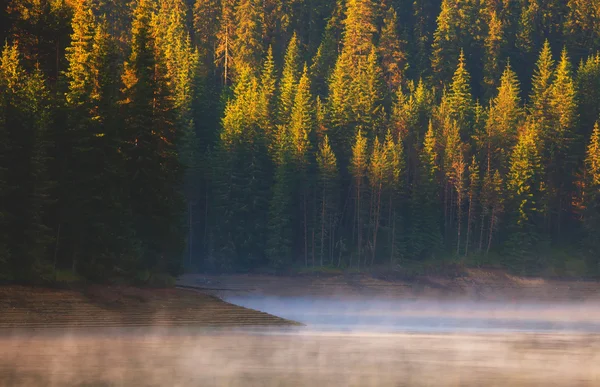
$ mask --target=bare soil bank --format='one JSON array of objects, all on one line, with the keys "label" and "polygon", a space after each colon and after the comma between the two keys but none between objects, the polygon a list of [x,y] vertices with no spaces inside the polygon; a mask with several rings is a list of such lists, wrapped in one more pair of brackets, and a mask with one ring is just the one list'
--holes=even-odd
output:
[{"label": "bare soil bank", "polygon": [[179,279],[179,285],[198,288],[221,297],[246,295],[286,297],[362,297],[395,298],[410,300],[465,300],[506,302],[517,301],[558,302],[593,302],[600,301],[600,282],[577,280],[562,280],[515,276],[499,270],[467,269],[461,276],[423,276],[408,280],[396,277],[392,274],[343,274],[279,276],[250,274],[244,275],[216,275],[186,274]]},{"label": "bare soil bank", "polygon": [[289,325],[294,323],[268,314],[230,304],[213,296],[193,291],[177,289],[142,289],[130,287],[91,286],[81,290],[62,290],[15,286],[0,287],[0,328],[70,328],[93,327],[157,327],[214,326],[244,326]]}]

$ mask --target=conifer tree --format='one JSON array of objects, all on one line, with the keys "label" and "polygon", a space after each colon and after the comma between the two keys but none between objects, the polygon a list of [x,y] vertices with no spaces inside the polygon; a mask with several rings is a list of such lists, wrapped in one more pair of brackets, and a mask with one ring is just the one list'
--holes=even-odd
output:
[{"label": "conifer tree", "polygon": [[132,29],[131,53],[125,65],[123,80],[124,87],[122,104],[125,117],[127,147],[124,151],[126,155],[128,176],[130,180],[130,192],[132,211],[136,233],[142,241],[143,255],[143,268],[151,270],[160,270],[176,273],[179,269],[182,250],[181,229],[182,202],[179,192],[182,174],[176,146],[179,134],[175,123],[176,115],[171,91],[167,82],[167,68],[161,57],[152,32],[151,20],[154,9],[151,0],[141,0],[135,8]]},{"label": "conifer tree", "polygon": [[0,59],[0,92],[2,103],[0,110],[2,128],[4,132],[2,162],[0,166],[4,172],[3,181],[2,220],[4,243],[1,260],[8,261],[8,277],[21,281],[33,278],[45,277],[51,273],[52,268],[46,258],[46,250],[52,240],[45,219],[49,203],[50,183],[47,173],[47,154],[50,145],[48,136],[50,96],[40,69],[28,74],[24,69],[17,46],[6,44]]},{"label": "conifer tree", "polygon": [[351,64],[348,55],[341,53],[338,57],[336,64],[329,81],[329,86],[328,105],[327,109],[329,117],[328,118],[331,128],[331,143],[339,162],[343,165],[349,158],[353,140],[348,127],[351,123],[353,118],[352,107],[352,92],[351,87],[352,83],[351,70]]},{"label": "conifer tree", "polygon": [[439,171],[436,137],[431,121],[419,156],[420,168],[418,176],[418,180],[413,182],[411,196],[411,232],[409,244],[409,250],[412,255],[419,258],[430,257],[439,249],[442,239],[440,227],[440,218],[439,207],[440,203],[437,182],[437,175]]},{"label": "conifer tree", "polygon": [[470,75],[466,68],[464,53],[461,51],[459,58],[459,63],[452,80],[448,97],[448,111],[451,118],[457,121],[463,135],[467,135],[471,133],[473,123],[474,105],[471,92],[470,81]]},{"label": "conifer tree", "polygon": [[[375,258],[377,247],[377,239],[379,231],[381,219],[381,215],[382,197],[384,186],[388,184],[387,177],[388,179],[387,169],[390,169],[387,165],[387,158],[385,152],[384,145],[380,142],[378,137],[376,136],[374,141],[369,159],[369,164],[367,170],[368,179],[370,187],[370,226],[372,233],[370,243],[371,252],[370,261],[372,266]],[[365,256],[365,265],[367,260]]]},{"label": "conifer tree", "polygon": [[512,236],[515,248],[519,248],[521,254],[528,251],[535,241],[539,225],[539,216],[542,210],[539,200],[543,189],[541,158],[539,148],[539,129],[535,121],[529,121],[519,136],[519,140],[513,151],[507,185],[513,204],[513,229]]},{"label": "conifer tree", "polygon": [[397,31],[398,25],[397,14],[393,7],[389,7],[385,16],[378,47],[383,69],[385,79],[389,92],[393,93],[397,91],[401,85],[404,78],[407,67],[407,60],[403,45],[405,44],[400,38]]},{"label": "conifer tree", "polygon": [[356,237],[355,241],[357,248],[357,264],[360,268],[363,246],[363,206],[363,196],[365,190],[364,181],[366,176],[368,164],[368,146],[367,139],[360,129],[356,132],[355,141],[352,150],[352,157],[350,166],[350,170],[353,178],[354,192],[354,201],[355,205],[354,214],[354,224],[353,228],[356,233]]},{"label": "conifer tree", "polygon": [[375,7],[373,0],[348,0],[346,3],[346,8],[344,24],[343,43],[343,49],[356,66],[360,57],[364,58],[370,54],[373,43],[373,39],[377,31],[375,23],[376,14]]},{"label": "conifer tree", "polygon": [[600,131],[600,127],[596,122],[587,149],[584,167],[584,196],[583,200],[584,210],[584,228],[586,232],[586,243],[590,248],[595,249],[598,245],[598,239],[596,233],[600,224]]},{"label": "conifer tree", "polygon": [[265,133],[271,155],[273,156],[274,152],[276,114],[276,80],[275,67],[272,49],[270,46],[263,64],[260,82],[260,98],[259,102],[260,106],[260,126]]},{"label": "conifer tree", "polygon": [[68,156],[61,161],[70,167],[63,171],[60,182],[58,228],[62,231],[57,242],[63,255],[69,255],[72,268],[90,278],[107,276],[115,266],[129,272],[136,257],[132,227],[124,214],[128,214],[128,201],[124,194],[126,187],[121,171],[124,165],[118,150],[122,145],[117,126],[119,73],[116,48],[112,39],[108,34],[106,21],[96,21],[90,0],[76,4],[73,20],[72,44],[67,49],[68,68],[66,75],[69,85],[66,97],[68,112],[68,137],[61,138],[61,145],[69,149]]},{"label": "conifer tree", "polygon": [[496,12],[493,10],[489,20],[488,32],[485,41],[485,57],[483,62],[484,70],[483,68],[484,76],[483,84],[487,95],[490,95],[497,87],[497,83],[501,76],[502,62],[502,53],[505,42],[504,29],[502,24],[502,20],[498,17]]},{"label": "conifer tree", "polygon": [[299,81],[291,116],[290,131],[293,146],[292,153],[294,157],[296,169],[299,174],[303,218],[302,223],[303,225],[305,265],[308,263],[308,200],[309,188],[312,183],[309,179],[308,175],[310,144],[310,138],[312,134],[314,125],[314,108],[310,88],[310,83],[307,66],[305,65],[302,75]]},{"label": "conifer tree", "polygon": [[316,158],[318,170],[318,183],[320,195],[319,232],[319,251],[320,265],[323,266],[326,258],[332,266],[334,261],[335,232],[337,224],[337,211],[338,199],[337,201],[338,177],[337,160],[329,144],[329,140],[327,134],[320,145]]},{"label": "conifer tree", "polygon": [[581,62],[576,75],[576,87],[578,96],[577,100],[578,104],[578,111],[580,126],[586,134],[590,130],[588,129],[593,127],[600,114],[600,54],[590,56]]},{"label": "conifer tree", "polygon": [[242,67],[247,67],[253,71],[255,71],[260,68],[261,58],[263,54],[263,47],[262,42],[263,34],[262,15],[260,11],[260,4],[255,0],[238,0],[235,12],[235,19],[236,25],[235,30],[236,36],[232,46],[233,56],[234,73],[240,74]]},{"label": "conifer tree", "polygon": [[311,83],[313,86],[315,95],[322,97],[327,96],[327,83],[331,76],[333,69],[336,64],[336,59],[340,50],[340,44],[342,36],[343,24],[344,0],[335,0],[334,9],[331,16],[327,21],[321,42],[314,57],[310,68],[311,78]]},{"label": "conifer tree", "polygon": [[235,10],[236,0],[221,0],[221,9],[219,21],[219,28],[216,36],[215,59],[215,64],[222,69],[222,81],[223,86],[228,86],[233,78],[233,73],[232,69],[234,65],[234,51],[233,47],[235,43],[236,35],[236,23]]},{"label": "conifer tree", "polygon": [[469,203],[467,218],[467,230],[465,246],[465,256],[468,256],[472,230],[475,226],[474,221],[476,214],[477,203],[479,192],[480,181],[479,166],[474,155],[468,169],[468,176],[469,180],[468,189],[468,205]]},{"label": "conifer tree", "polygon": [[492,170],[498,170],[502,173],[507,173],[510,151],[516,143],[517,139],[517,129],[523,116],[520,97],[519,96],[519,82],[509,63],[503,72],[497,94],[491,101],[487,118],[484,128],[485,133],[480,133],[476,135],[480,150],[485,153],[486,170],[488,173]]},{"label": "conifer tree", "polygon": [[214,67],[215,63],[215,48],[217,44],[217,36],[219,32],[219,24],[217,21],[220,17],[221,8],[219,0],[195,0],[193,7],[193,20],[194,42],[198,50],[201,69],[203,74],[208,74]]},{"label": "conifer tree", "polygon": [[546,139],[548,135],[548,127],[551,121],[550,102],[551,87],[554,77],[554,63],[549,42],[546,40],[541,51],[537,62],[532,81],[532,88],[530,98],[530,112],[541,127],[541,131],[542,140]]},{"label": "conifer tree", "polygon": [[294,103],[296,90],[300,75],[301,68],[299,52],[299,43],[296,34],[294,34],[289,42],[285,57],[284,67],[279,87],[279,102],[278,117],[279,123],[285,125],[289,124]]}]

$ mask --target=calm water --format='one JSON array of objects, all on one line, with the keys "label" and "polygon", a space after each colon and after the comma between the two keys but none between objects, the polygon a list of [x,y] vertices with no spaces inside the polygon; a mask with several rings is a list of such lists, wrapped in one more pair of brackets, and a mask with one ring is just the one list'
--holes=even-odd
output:
[{"label": "calm water", "polygon": [[600,386],[600,325],[595,318],[598,308],[591,304],[533,304],[404,302],[388,299],[359,299],[243,297],[225,297],[237,304],[303,322],[306,327],[274,330],[168,329],[105,329],[66,331],[18,332],[0,335],[0,386],[306,386],[570,386]]}]

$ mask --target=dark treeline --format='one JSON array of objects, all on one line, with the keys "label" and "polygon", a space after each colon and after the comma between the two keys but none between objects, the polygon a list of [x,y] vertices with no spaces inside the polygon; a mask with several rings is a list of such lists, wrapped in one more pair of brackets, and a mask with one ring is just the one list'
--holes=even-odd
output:
[{"label": "dark treeline", "polygon": [[210,270],[235,270],[267,266],[279,269],[301,266],[367,267],[457,257],[529,270],[568,262],[549,262],[548,251],[570,251],[589,273],[597,273],[600,223],[600,50],[600,5],[594,0],[132,0],[10,0],[0,12],[0,36],[4,43],[0,64],[0,279],[51,278],[57,270],[67,269],[94,280],[151,273],[177,273],[185,266]]}]

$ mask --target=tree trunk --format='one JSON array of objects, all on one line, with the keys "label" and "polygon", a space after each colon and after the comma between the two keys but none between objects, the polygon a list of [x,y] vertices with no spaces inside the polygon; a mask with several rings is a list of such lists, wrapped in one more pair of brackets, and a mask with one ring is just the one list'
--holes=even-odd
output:
[{"label": "tree trunk", "polygon": [[378,189],[377,195],[377,199],[375,211],[375,221],[373,239],[373,243],[371,261],[371,266],[373,266],[377,247],[377,237],[379,225],[381,208],[381,201],[382,185],[380,182]]},{"label": "tree trunk", "polygon": [[326,209],[326,202],[325,189],[324,187],[323,192],[322,208],[321,219],[321,239],[320,252],[320,256],[321,266],[323,266],[324,245],[325,237],[325,225],[326,217],[325,219],[326,212],[325,207]]},{"label": "tree trunk", "polygon": [[471,227],[473,213],[473,196],[472,191],[469,195],[469,207],[468,214],[467,227],[467,231],[465,249],[465,258],[468,254],[469,246],[470,241]]},{"label": "tree trunk", "polygon": [[461,234],[462,214],[462,197],[461,193],[457,193],[457,253],[457,257],[460,253]]},{"label": "tree trunk", "polygon": [[482,211],[481,219],[480,236],[479,240],[479,244],[478,248],[479,252],[481,252],[483,248],[484,227],[485,221],[485,216]]},{"label": "tree trunk", "polygon": [[492,241],[493,239],[493,235],[495,227],[495,212],[496,210],[495,205],[492,209],[489,234],[487,250],[486,251],[486,255],[488,255],[491,248]]}]

